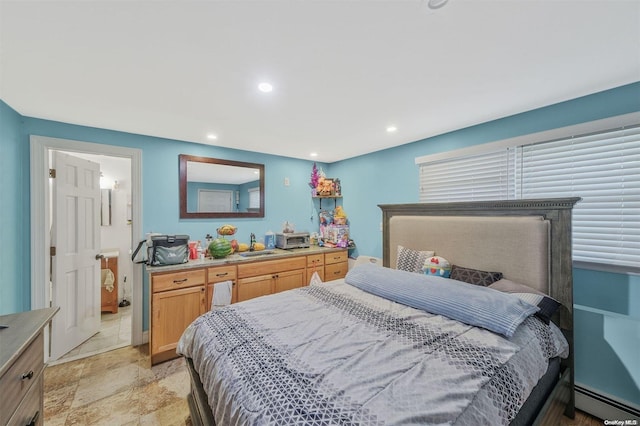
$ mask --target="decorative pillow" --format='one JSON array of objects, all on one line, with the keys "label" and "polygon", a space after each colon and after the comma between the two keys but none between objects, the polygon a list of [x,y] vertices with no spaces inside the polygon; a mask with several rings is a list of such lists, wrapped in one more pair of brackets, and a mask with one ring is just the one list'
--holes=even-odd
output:
[{"label": "decorative pillow", "polygon": [[512,294],[522,300],[539,308],[539,310],[535,315],[548,325],[552,317],[561,305],[561,303],[541,292],[528,286],[505,279],[502,279],[488,286],[490,288]]},{"label": "decorative pillow", "polygon": [[451,269],[450,279],[453,279],[471,284],[483,286],[488,286],[502,278],[502,272],[491,272],[462,267],[454,264]]},{"label": "decorative pillow", "polygon": [[434,251],[419,251],[411,249],[398,245],[397,256],[397,269],[412,272],[421,273],[426,259],[434,255]]},{"label": "decorative pillow", "polygon": [[451,271],[451,266],[449,261],[442,257],[438,256],[432,256],[427,259],[424,264],[423,270],[426,275],[432,275],[439,276],[445,278],[449,278]]}]

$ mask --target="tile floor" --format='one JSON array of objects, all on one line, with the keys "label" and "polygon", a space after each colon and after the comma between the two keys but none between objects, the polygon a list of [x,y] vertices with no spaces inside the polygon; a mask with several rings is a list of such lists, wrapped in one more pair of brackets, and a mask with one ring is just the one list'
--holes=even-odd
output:
[{"label": "tile floor", "polygon": [[[77,425],[138,425],[191,426],[188,404],[186,398],[189,392],[189,376],[184,360],[180,358],[149,367],[150,362],[147,344],[137,347],[129,346],[92,356],[71,361],[46,368],[44,374],[44,423],[48,426]],[[574,421],[565,417],[558,419],[558,426],[601,426],[603,421],[577,410]]]},{"label": "tile floor", "polygon": [[184,360],[180,358],[150,367],[147,345],[136,347],[127,347],[72,361],[47,367],[44,373],[44,424],[48,426],[73,425],[191,425],[188,406],[186,398],[189,392],[189,376]]},{"label": "tile floor", "polygon": [[128,306],[119,308],[117,313],[101,313],[101,327],[99,332],[95,335],[57,360],[49,363],[49,365],[53,365],[94,355],[104,352],[128,346],[131,344],[131,320],[132,306]]}]

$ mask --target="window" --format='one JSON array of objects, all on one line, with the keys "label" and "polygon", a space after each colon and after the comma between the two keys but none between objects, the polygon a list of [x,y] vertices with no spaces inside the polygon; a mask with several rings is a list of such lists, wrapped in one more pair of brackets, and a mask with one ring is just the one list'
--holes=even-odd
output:
[{"label": "window", "polygon": [[423,164],[420,168],[420,202],[443,201],[471,201],[505,199],[512,199],[514,192],[514,156],[515,150],[507,148],[496,151],[470,155]]},{"label": "window", "polygon": [[582,197],[573,212],[573,256],[576,261],[613,265],[638,267],[640,256],[640,125],[635,117],[636,122],[609,130],[577,134],[572,126],[573,134],[551,140],[542,138],[544,134],[532,135],[512,141],[503,141],[448,154],[416,159],[420,169],[420,202],[559,197]]},{"label": "window", "polygon": [[252,209],[259,209],[260,207],[260,189],[256,187],[257,188],[252,188],[248,190],[249,196],[249,208]]}]

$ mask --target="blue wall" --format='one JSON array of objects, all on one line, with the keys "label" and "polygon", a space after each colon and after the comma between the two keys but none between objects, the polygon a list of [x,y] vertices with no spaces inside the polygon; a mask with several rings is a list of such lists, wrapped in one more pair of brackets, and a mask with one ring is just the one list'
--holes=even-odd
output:
[{"label": "blue wall", "polygon": [[29,217],[30,213],[29,206],[29,146],[24,135],[22,117],[0,100],[0,233],[3,241],[0,255],[0,314],[19,312],[30,309],[30,283],[29,240],[30,230]]},{"label": "blue wall", "polygon": [[[265,164],[266,186],[266,217],[262,219],[239,219],[230,221],[239,228],[238,239],[244,242],[252,232],[259,236],[269,230],[278,231],[285,220],[294,223],[297,230],[317,230],[317,202],[310,200],[308,182],[312,163],[308,161],[131,134],[24,117],[0,101],[0,146],[2,150],[2,192],[0,196],[0,219],[4,240],[18,245],[16,250],[3,249],[0,264],[3,272],[0,287],[0,314],[22,311],[30,309],[29,216],[29,134],[137,148],[143,151],[143,232],[184,233],[201,240],[227,220],[180,220],[178,200],[178,154],[189,154]],[[613,116],[640,110],[640,82],[629,85],[404,145],[331,164],[319,164],[329,177],[341,178],[343,197],[342,203],[350,219],[351,235],[358,247],[355,253],[380,257],[382,252],[380,225],[381,215],[377,204],[418,202],[418,168],[413,161],[417,157]],[[629,306],[640,305],[640,284],[637,279],[623,274],[600,273],[600,283],[606,287],[616,307],[620,301],[628,300]],[[575,289],[576,300],[588,299],[598,286],[588,279],[592,274],[576,269]],[[587,370],[600,367],[591,360],[578,366],[576,379],[598,388],[602,388],[601,377],[591,376]],[[589,348],[590,319],[580,313],[576,327],[576,346],[585,345]],[[637,405],[637,382],[626,380],[629,385],[623,396]],[[638,364],[637,360],[626,377],[622,368],[615,370],[613,378],[630,379]],[[607,287],[608,282],[628,282],[628,287]],[[614,347],[606,359],[612,362],[618,355]],[[284,186],[284,177],[289,177],[290,185]],[[636,313],[629,313],[632,319],[639,317]]]}]

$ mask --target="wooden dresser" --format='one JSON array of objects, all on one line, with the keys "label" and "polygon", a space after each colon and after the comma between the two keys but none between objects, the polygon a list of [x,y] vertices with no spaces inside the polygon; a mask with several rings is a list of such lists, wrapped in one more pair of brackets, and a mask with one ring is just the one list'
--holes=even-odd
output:
[{"label": "wooden dresser", "polygon": [[42,425],[44,416],[43,409],[43,372],[45,367],[44,360],[44,327],[48,324],[59,308],[47,308],[8,315],[0,316],[0,324],[9,328],[0,329],[0,425]]}]

